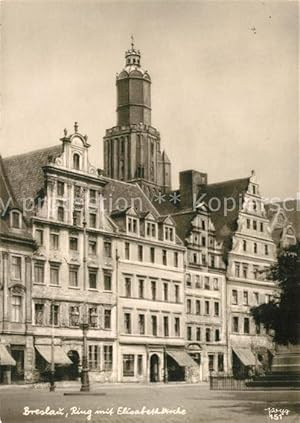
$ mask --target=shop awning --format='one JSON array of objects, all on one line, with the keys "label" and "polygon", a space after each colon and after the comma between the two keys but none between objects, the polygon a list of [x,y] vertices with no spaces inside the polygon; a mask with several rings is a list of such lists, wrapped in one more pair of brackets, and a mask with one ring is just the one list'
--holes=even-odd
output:
[{"label": "shop awning", "polygon": [[[54,362],[55,364],[66,365],[72,364],[72,362],[70,359],[60,346],[54,346]],[[49,363],[51,363],[51,346],[49,345],[36,345],[37,350],[45,360]]]},{"label": "shop awning", "polygon": [[7,350],[5,346],[1,344],[0,345],[0,365],[3,366],[15,366],[16,364],[15,360],[13,358]]},{"label": "shop awning", "polygon": [[255,366],[256,364],[256,360],[255,356],[251,350],[247,348],[233,348],[233,350],[238,357],[241,362],[246,366]]},{"label": "shop awning", "polygon": [[175,351],[177,350],[167,350],[166,353],[170,356],[176,361],[179,366],[184,367],[198,367],[198,365],[187,352],[181,350]]}]

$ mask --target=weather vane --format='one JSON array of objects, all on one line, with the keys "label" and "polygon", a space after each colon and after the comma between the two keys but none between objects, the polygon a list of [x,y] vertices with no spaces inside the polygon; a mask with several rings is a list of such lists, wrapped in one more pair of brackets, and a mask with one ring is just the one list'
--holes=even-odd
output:
[{"label": "weather vane", "polygon": [[132,34],[131,36],[131,46],[133,50],[134,48],[134,38]]}]

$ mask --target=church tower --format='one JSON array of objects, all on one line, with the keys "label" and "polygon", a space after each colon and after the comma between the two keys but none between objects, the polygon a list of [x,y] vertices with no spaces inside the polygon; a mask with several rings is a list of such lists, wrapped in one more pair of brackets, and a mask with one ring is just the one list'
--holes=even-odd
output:
[{"label": "church tower", "polygon": [[141,67],[141,56],[140,51],[136,49],[132,40],[131,47],[125,54],[125,68],[116,76],[117,98],[117,126],[107,129],[104,139],[104,174],[110,178],[132,182],[137,182],[150,197],[156,192],[161,191],[165,192],[171,189],[171,163],[166,153],[161,151],[160,142],[160,134],[151,124],[151,79],[149,73]]}]

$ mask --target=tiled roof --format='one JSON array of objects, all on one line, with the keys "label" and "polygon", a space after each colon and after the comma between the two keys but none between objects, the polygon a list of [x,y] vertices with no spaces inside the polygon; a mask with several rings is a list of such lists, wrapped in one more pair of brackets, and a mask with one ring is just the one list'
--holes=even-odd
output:
[{"label": "tiled roof", "polygon": [[173,215],[172,216],[176,224],[176,232],[182,241],[186,240],[185,239],[188,235],[191,229],[191,222],[196,214],[196,212],[191,212],[189,213],[185,213],[181,214]]},{"label": "tiled roof", "polygon": [[[216,233],[216,238],[224,243],[224,253],[231,249],[231,244],[232,236],[236,229],[239,212],[243,204],[245,194],[248,188],[250,178],[244,178],[212,184],[202,186],[197,196],[199,200],[208,206],[208,211],[211,219],[215,227]],[[169,201],[165,201],[156,207],[162,215],[170,214],[176,222],[176,232],[183,242],[191,230],[191,222],[197,212],[191,208],[193,204],[192,197],[190,201],[191,206],[188,208],[187,206],[182,207],[180,201],[175,205]],[[236,206],[232,210],[225,212],[226,199],[230,198]],[[220,208],[216,208],[216,203],[220,204]]]},{"label": "tiled roof", "polygon": [[3,161],[6,174],[9,180],[18,203],[20,207],[25,199],[35,199],[40,191],[44,186],[44,177],[42,168],[62,154],[62,145],[57,145],[55,146],[37,150],[27,153],[4,158]]},{"label": "tiled roof", "polygon": [[114,217],[118,209],[121,210],[128,209],[128,207],[132,207],[137,210],[138,214],[145,212],[150,212],[156,217],[160,216],[158,212],[154,206],[145,194],[138,185],[103,177],[103,180],[107,182],[103,189],[103,196],[105,200],[104,207],[110,213],[114,212]]},{"label": "tiled roof", "polygon": [[175,191],[168,192],[162,199],[161,201],[158,201],[158,198],[154,197],[153,203],[161,215],[167,215],[176,213],[180,211],[181,212],[182,211],[182,207],[179,200],[176,204],[175,203],[170,201],[170,197],[174,194],[176,195],[180,194],[179,190],[175,190]]},{"label": "tiled roof", "polygon": [[15,196],[10,183],[7,177],[5,169],[3,164],[3,160],[0,155],[0,188],[1,198],[3,209],[0,210],[1,215],[0,220],[0,231],[1,235],[8,235],[17,239],[23,239],[33,241],[31,234],[27,227],[25,219],[23,219],[23,224],[22,229],[15,229],[10,227],[9,222],[9,215],[4,211],[16,208],[20,209],[20,208],[15,198]]}]

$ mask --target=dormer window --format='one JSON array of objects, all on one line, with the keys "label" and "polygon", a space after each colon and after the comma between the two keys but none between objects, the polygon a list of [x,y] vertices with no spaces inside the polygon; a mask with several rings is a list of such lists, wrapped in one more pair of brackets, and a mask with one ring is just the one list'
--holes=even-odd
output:
[{"label": "dormer window", "polygon": [[147,237],[157,238],[156,237],[156,223],[150,222],[146,222],[146,231]]},{"label": "dormer window", "polygon": [[22,226],[22,217],[21,213],[17,210],[12,210],[10,214],[10,226],[13,228],[20,229]]},{"label": "dormer window", "polygon": [[128,232],[131,233],[138,234],[138,219],[133,217],[128,217],[128,221],[127,219],[128,225],[127,223]]},{"label": "dormer window", "polygon": [[80,155],[77,153],[76,152],[73,156],[73,169],[78,170],[80,169]]},{"label": "dormer window", "polygon": [[174,240],[174,229],[173,227],[165,226],[164,231],[164,235],[165,241],[169,241],[173,242]]}]

